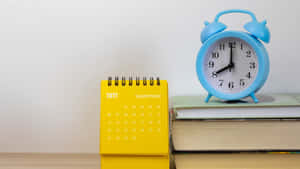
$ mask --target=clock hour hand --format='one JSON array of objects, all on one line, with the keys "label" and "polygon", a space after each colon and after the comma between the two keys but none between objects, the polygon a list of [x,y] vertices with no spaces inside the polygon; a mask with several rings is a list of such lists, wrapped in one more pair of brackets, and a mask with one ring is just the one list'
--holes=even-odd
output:
[{"label": "clock hour hand", "polygon": [[229,64],[225,67],[220,69],[221,70],[216,71],[215,74],[218,74],[228,69],[230,69],[234,68],[233,57],[233,45],[234,44],[230,43],[230,60]]},{"label": "clock hour hand", "polygon": [[217,74],[218,74],[230,68],[232,68],[232,66],[230,64],[228,65],[227,66],[222,68],[219,70],[214,73]]}]

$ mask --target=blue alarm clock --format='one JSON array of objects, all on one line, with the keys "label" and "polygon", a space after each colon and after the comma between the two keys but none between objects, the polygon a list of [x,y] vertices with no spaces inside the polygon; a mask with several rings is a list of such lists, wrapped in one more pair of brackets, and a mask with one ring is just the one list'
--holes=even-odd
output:
[{"label": "blue alarm clock", "polygon": [[[269,73],[269,58],[266,50],[261,41],[269,44],[270,38],[270,34],[269,30],[266,26],[266,21],[258,22],[255,16],[252,12],[245,10],[236,10],[228,10],[221,12],[217,15],[212,23],[205,22],[205,27],[201,34],[201,40],[203,44],[197,56],[196,65],[197,74],[201,84],[207,90],[208,95],[205,101],[208,102],[211,97],[214,96],[223,100],[229,101],[234,100],[238,100],[250,96],[256,104],[259,100],[255,97],[255,93],[264,85]],[[252,21],[244,25],[244,27],[247,32],[237,31],[224,31],[228,27],[219,21],[219,18],[223,15],[232,13],[241,13],[251,15]]]}]

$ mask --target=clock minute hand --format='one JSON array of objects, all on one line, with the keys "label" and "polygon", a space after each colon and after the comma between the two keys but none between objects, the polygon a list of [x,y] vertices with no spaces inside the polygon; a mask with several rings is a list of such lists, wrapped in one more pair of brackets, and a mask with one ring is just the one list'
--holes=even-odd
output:
[{"label": "clock minute hand", "polygon": [[232,69],[234,67],[233,58],[233,47],[231,42],[230,45],[230,61],[228,67],[229,65]]}]

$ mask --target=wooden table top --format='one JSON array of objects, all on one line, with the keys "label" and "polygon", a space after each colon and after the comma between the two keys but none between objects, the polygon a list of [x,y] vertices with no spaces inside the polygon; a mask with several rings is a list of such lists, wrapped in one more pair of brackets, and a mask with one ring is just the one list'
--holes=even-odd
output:
[{"label": "wooden table top", "polygon": [[99,154],[37,154],[29,153],[31,154],[25,153],[0,153],[0,169],[100,169],[100,158]]}]

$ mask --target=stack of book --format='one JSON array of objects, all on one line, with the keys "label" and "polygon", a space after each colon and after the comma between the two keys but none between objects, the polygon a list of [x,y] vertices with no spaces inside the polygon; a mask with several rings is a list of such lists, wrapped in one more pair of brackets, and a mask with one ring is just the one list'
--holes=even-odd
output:
[{"label": "stack of book", "polygon": [[300,95],[296,94],[274,94],[266,96],[259,96],[260,103],[256,104],[247,99],[239,102],[223,102],[217,99],[211,100],[208,104],[204,102],[205,97],[195,96],[176,96],[172,98],[172,117],[171,132],[173,147],[175,166],[178,169],[197,169],[201,168],[210,169],[287,169],[300,169],[300,135]]}]

